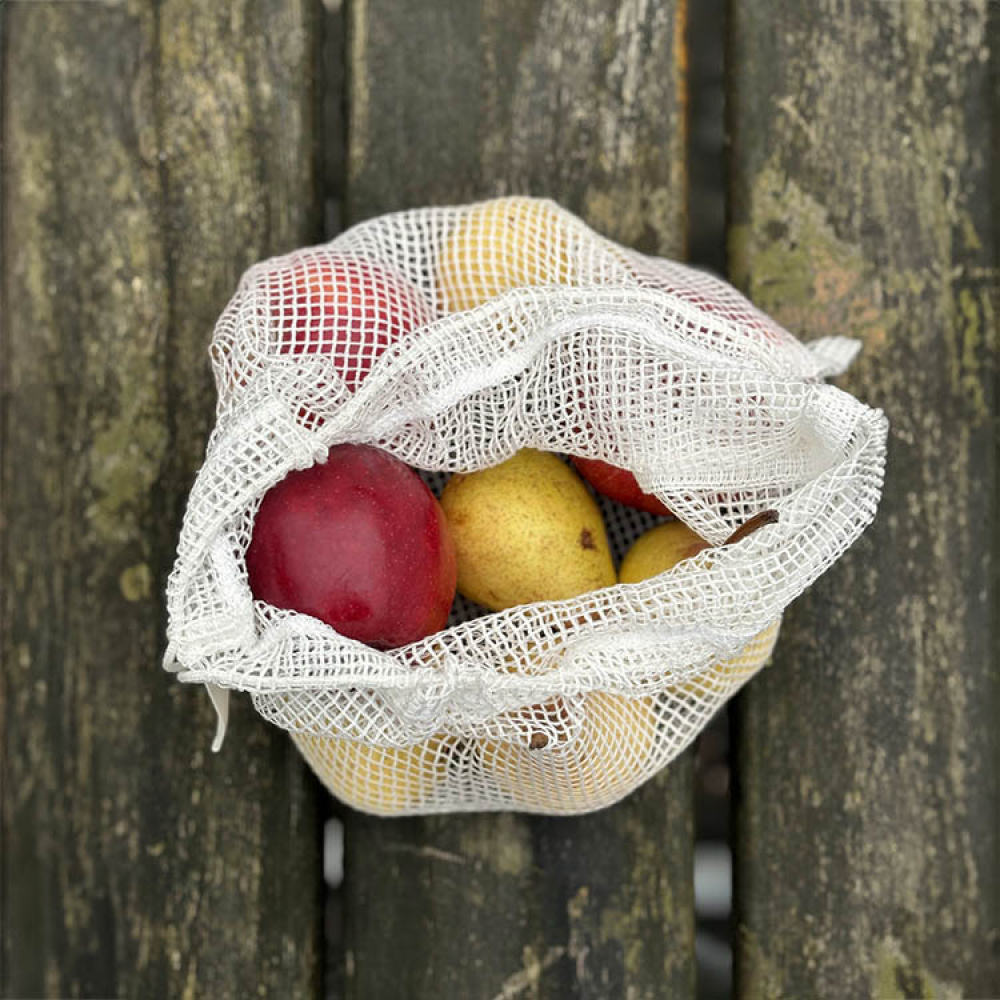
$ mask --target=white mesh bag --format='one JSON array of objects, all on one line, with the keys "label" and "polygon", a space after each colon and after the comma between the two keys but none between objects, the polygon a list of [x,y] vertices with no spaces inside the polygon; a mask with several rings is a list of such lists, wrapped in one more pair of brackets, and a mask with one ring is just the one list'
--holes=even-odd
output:
[{"label": "white mesh bag", "polygon": [[[354,807],[385,815],[509,809],[550,814],[585,812],[606,806],[634,790],[685,748],[717,710],[768,657],[783,609],[842,554],[872,520],[881,491],[887,426],[884,416],[821,380],[846,368],[858,345],[841,337],[802,344],[723,282],[691,268],[621,248],[548,200],[511,198],[465,206],[408,211],[365,221],[328,243],[252,266],[218,322],[211,349],[219,396],[216,426],[189,500],[168,589],[168,667],[183,681],[207,684],[224,732],[229,690],[248,691],[262,716],[287,730],[328,789]],[[314,618],[253,601],[244,559],[260,499],[284,475],[322,460],[331,446],[345,442],[375,444],[416,469],[438,490],[449,474],[489,468],[524,448],[599,459],[627,469],[698,534],[717,544],[762,509],[777,510],[779,519],[733,545],[710,549],[645,582],[613,586],[569,600],[529,604],[490,614],[458,597],[446,630],[386,653],[343,636]],[[615,559],[656,519],[601,499]],[[374,311],[355,298],[366,283],[379,282],[392,307]],[[348,339],[328,336],[334,322],[351,327]]]}]

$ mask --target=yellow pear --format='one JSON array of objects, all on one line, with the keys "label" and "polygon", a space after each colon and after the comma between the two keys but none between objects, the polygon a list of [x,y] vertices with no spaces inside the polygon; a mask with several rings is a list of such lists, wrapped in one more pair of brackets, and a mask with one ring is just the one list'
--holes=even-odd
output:
[{"label": "yellow pear", "polygon": [[456,474],[446,485],[440,498],[456,550],[459,593],[495,611],[533,602],[565,600],[617,582],[601,513],[581,480],[569,466],[552,455],[527,448],[497,466],[468,474]]},{"label": "yellow pear", "polygon": [[[709,545],[679,520],[660,524],[647,531],[634,542],[622,562],[619,577],[620,583],[636,583],[664,572]],[[736,688],[765,665],[772,654],[780,626],[780,619],[759,633],[737,656],[713,664],[708,670],[688,679],[680,687],[684,692],[720,694]]]},{"label": "yellow pear", "polygon": [[591,692],[585,698],[586,712],[579,735],[566,746],[533,749],[520,744],[482,740],[479,746],[480,759],[485,770],[504,790],[515,796],[519,805],[559,812],[579,812],[611,804],[632,790],[641,779],[650,759],[657,731],[657,718],[654,698],[630,698],[606,692]]},{"label": "yellow pear", "polygon": [[671,521],[659,524],[648,530],[635,541],[624,557],[619,572],[619,583],[636,583],[664,572],[709,545],[681,521]]},{"label": "yellow pear", "polygon": [[336,797],[354,808],[379,815],[394,815],[410,809],[425,800],[444,777],[447,769],[449,742],[442,736],[405,748],[373,746],[351,740],[312,734],[292,734],[295,744],[322,784]]},{"label": "yellow pear", "polygon": [[508,197],[481,203],[471,207],[447,236],[437,259],[437,280],[451,312],[470,309],[504,292],[517,287],[569,283],[570,273],[567,246],[569,231],[564,217],[550,204],[541,200],[524,197]]}]

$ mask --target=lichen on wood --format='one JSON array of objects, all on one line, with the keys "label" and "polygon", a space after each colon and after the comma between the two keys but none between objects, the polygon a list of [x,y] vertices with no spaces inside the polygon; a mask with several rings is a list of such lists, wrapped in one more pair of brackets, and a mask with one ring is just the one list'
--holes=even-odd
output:
[{"label": "lichen on wood", "polygon": [[737,992],[746,997],[1000,995],[1000,856],[996,823],[1000,811],[996,604],[996,446],[995,427],[997,240],[995,149],[988,139],[998,113],[988,60],[996,58],[996,16],[986,1],[815,6],[768,0],[761,5],[732,5],[729,33],[732,226],[729,233],[732,274],[756,302],[803,338],[841,333],[862,338],[865,350],[841,385],[886,412],[892,424],[884,497],[874,527],[787,614],[773,668],[749,685],[740,700],[737,748]]},{"label": "lichen on wood", "polygon": [[[553,197],[605,234],[648,252],[678,256],[685,248],[686,130],[683,65],[685,4],[556,0],[544,3],[449,0],[445,3],[401,5],[382,0],[358,0],[347,7],[349,66],[348,222],[404,207],[469,201],[507,193]],[[561,819],[508,815],[456,816],[387,823],[346,815],[345,996],[470,997],[691,997],[694,991],[692,845],[693,788],[690,757],[683,757],[624,803],[590,817]]]},{"label": "lichen on wood", "polygon": [[315,995],[319,988],[321,889],[315,789],[286,739],[238,704],[224,755],[211,756],[212,712],[201,690],[179,685],[160,669],[164,640],[163,592],[187,492],[203,453],[215,406],[206,350],[212,325],[250,262],[319,236],[312,169],[312,29],[308,5],[292,0],[214,5],[168,0],[155,4],[10,4],[2,10],[4,73],[4,307],[0,321],[4,358],[3,484],[2,725],[1,992],[6,996],[230,997]]}]

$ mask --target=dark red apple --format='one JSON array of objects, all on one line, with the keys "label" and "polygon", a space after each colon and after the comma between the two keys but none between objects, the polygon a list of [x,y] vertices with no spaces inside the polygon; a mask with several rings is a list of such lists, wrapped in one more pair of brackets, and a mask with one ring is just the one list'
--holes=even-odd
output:
[{"label": "dark red apple", "polygon": [[671,515],[671,511],[654,495],[642,491],[632,473],[599,460],[576,457],[572,457],[573,464],[584,479],[598,492],[605,496],[631,507],[661,516]]},{"label": "dark red apple", "polygon": [[425,637],[444,628],[456,590],[456,557],[444,515],[434,495],[410,468],[388,453],[372,447],[346,444],[333,447],[324,463],[290,474],[263,497],[246,557],[250,586],[255,597],[276,607],[305,613],[324,621],[341,634],[380,649],[395,648]]},{"label": "dark red apple", "polygon": [[282,353],[330,354],[335,369],[353,392],[369,374],[376,360],[391,344],[434,319],[434,308],[421,289],[384,265],[346,254],[322,253],[295,261],[285,269],[276,271],[268,278],[268,307],[276,322]]}]

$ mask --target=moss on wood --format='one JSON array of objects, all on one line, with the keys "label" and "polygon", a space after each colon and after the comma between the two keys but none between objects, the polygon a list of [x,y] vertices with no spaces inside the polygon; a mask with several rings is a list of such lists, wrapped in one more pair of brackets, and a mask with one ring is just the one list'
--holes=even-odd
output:
[{"label": "moss on wood", "polygon": [[5,110],[3,160],[5,417],[2,429],[5,577],[0,645],[3,661],[2,957],[0,991],[6,996],[234,997],[315,995],[319,988],[320,862],[314,791],[288,742],[239,704],[224,754],[211,756],[212,713],[201,690],[178,685],[159,668],[164,640],[163,592],[186,495],[204,450],[214,402],[206,353],[211,328],[245,267],[261,255],[289,248],[319,235],[310,150],[312,141],[311,16],[298,0],[216,5],[169,0],[155,4],[16,4],[3,7]]},{"label": "moss on wood", "polygon": [[852,551],[791,608],[772,669],[750,684],[742,698],[737,755],[739,792],[737,870],[740,995],[751,997],[914,996],[991,996],[1000,993],[1000,905],[996,818],[1000,814],[998,702],[995,433],[997,222],[990,203],[996,168],[988,135],[997,110],[990,84],[990,5],[984,0],[958,4],[921,3],[807,6],[788,0],[771,0],[759,5],[733,5],[729,30],[733,216],[729,239],[733,275],[758,303],[803,337],[840,333],[863,338],[865,351],[841,384],[888,414],[892,424],[884,499],[875,524]]},{"label": "moss on wood", "polygon": [[[561,0],[545,3],[480,0],[402,6],[383,0],[358,0],[349,6],[350,142],[348,152],[348,213],[350,221],[398,208],[521,192],[554,197],[601,231],[649,252],[678,255],[685,246],[684,4]],[[519,816],[457,816],[388,824],[347,816],[345,910],[348,944],[346,996],[471,997],[688,997],[693,995],[692,784],[690,759],[685,757],[628,801],[601,814],[579,819],[544,819]]]}]

